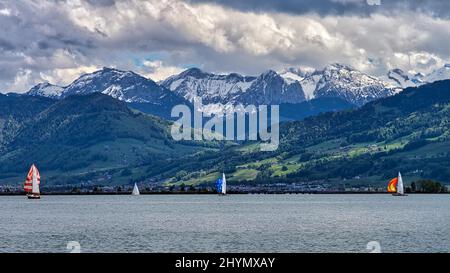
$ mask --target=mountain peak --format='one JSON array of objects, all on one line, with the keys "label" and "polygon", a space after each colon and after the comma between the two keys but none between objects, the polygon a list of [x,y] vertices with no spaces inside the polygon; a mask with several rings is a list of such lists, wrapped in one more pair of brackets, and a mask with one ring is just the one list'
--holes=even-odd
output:
[{"label": "mountain peak", "polygon": [[102,69],[94,71],[95,72],[87,73],[83,74],[70,85],[72,85],[75,83],[85,82],[89,82],[93,80],[95,78],[106,78],[131,76],[133,75],[137,77],[143,77],[131,71],[126,71],[115,68],[107,67],[103,67]]},{"label": "mountain peak", "polygon": [[40,96],[52,98],[56,98],[60,97],[63,91],[63,87],[51,84],[47,81],[38,84],[31,88],[27,93],[28,95],[35,96]]},{"label": "mountain peak", "polygon": [[332,63],[334,64],[331,64],[327,66],[326,66],[324,70],[342,70],[340,69],[349,70],[355,70],[354,68],[349,65],[337,63]]},{"label": "mountain peak", "polygon": [[431,73],[426,75],[395,69],[390,70],[387,75],[381,78],[373,77],[346,64],[333,63],[320,70],[300,66],[285,69],[280,72],[270,69],[256,77],[250,76],[243,76],[237,73],[217,74],[206,72],[196,67],[190,68],[157,84],[153,81],[131,71],[126,71],[110,67],[104,67],[100,70],[83,75],[66,87],[59,87],[46,82],[38,84],[29,91],[28,95],[43,96],[54,98],[62,98],[76,94],[84,95],[94,93],[102,93],[130,103],[153,103],[161,106],[167,101],[171,102],[191,101],[200,96],[205,104],[227,103],[260,104],[295,103],[322,97],[340,98],[358,106],[362,105],[370,101],[392,95],[407,87],[420,85],[426,83],[450,78],[450,64],[447,64]]},{"label": "mountain peak", "polygon": [[419,84],[430,83],[442,80],[450,79],[450,64],[446,64],[440,68],[435,70],[429,74],[424,77],[420,77],[421,81]]},{"label": "mountain peak", "polygon": [[115,99],[110,96],[104,94],[98,93],[94,93],[81,96],[71,96],[59,101],[54,105],[48,109],[48,113],[54,111],[54,109],[58,109],[63,113],[67,114],[74,113],[86,112],[115,111],[124,112],[129,113],[130,111],[124,102]]},{"label": "mountain peak", "polygon": [[103,93],[119,100],[131,103],[150,103],[160,105],[165,103],[171,104],[182,100],[165,88],[160,86],[153,81],[140,75],[130,71],[125,71],[114,68],[103,67],[103,69],[84,75],[77,79],[64,89],[61,97],[67,97],[73,95],[85,95],[95,93]]},{"label": "mountain peak", "polygon": [[100,71],[108,72],[109,71],[113,71],[118,70],[112,67],[103,67]]},{"label": "mountain peak", "polygon": [[419,72],[412,71],[408,72],[402,70],[398,68],[390,70],[387,75],[392,84],[399,87],[403,88],[410,87],[415,87],[429,83],[431,83],[442,80],[450,79],[450,64],[444,64],[443,66],[435,70],[430,73],[426,74]]},{"label": "mountain peak", "polygon": [[52,84],[51,84],[47,81],[39,83],[33,87],[41,88],[48,87],[48,86],[52,86]]},{"label": "mountain peak", "polygon": [[102,74],[100,75],[106,74],[123,75],[140,77],[144,78],[140,75],[135,73],[135,72],[127,70],[123,70],[115,68],[107,67],[103,67],[102,69],[94,72],[91,74]]},{"label": "mountain peak", "polygon": [[302,86],[308,98],[325,97],[337,97],[342,98],[351,103],[360,106],[370,101],[395,94],[395,90],[389,87],[388,83],[382,80],[364,73],[348,65],[344,64],[334,63],[326,67],[321,71],[316,71],[302,81]]},{"label": "mountain peak", "polygon": [[270,78],[279,76],[277,72],[271,69],[268,70],[261,74],[262,79],[263,78],[267,78],[270,77]]},{"label": "mountain peak", "polygon": [[119,69],[112,67],[104,67],[100,70],[96,71],[97,72],[101,72],[105,73],[109,72],[124,73],[130,72],[132,71],[127,71]]},{"label": "mountain peak", "polygon": [[207,76],[209,74],[203,71],[200,68],[194,67],[186,70],[179,74],[180,77],[188,77],[188,76],[196,78],[202,78]]},{"label": "mountain peak", "polygon": [[388,71],[387,77],[393,86],[397,86],[403,88],[411,87],[412,86],[416,86],[416,76],[413,76],[399,68],[395,68]]},{"label": "mountain peak", "polygon": [[196,98],[200,97],[203,99],[203,103],[220,103],[225,104],[229,102],[234,102],[236,97],[243,93],[245,93],[252,84],[256,77],[244,76],[236,73],[224,74],[216,74],[204,72],[198,68],[190,68],[177,75],[174,75],[159,83],[164,87],[172,91],[176,94],[191,102]]},{"label": "mountain peak", "polygon": [[306,78],[305,77],[310,75],[316,71],[314,68],[308,67],[289,67],[284,69],[279,72],[280,75],[292,75],[292,74],[302,78]]}]

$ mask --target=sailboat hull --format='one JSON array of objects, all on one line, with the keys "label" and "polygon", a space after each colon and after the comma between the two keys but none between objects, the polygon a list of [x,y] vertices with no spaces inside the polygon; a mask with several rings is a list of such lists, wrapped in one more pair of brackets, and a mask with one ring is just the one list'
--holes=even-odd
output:
[{"label": "sailboat hull", "polygon": [[409,196],[407,194],[393,193],[392,196]]},{"label": "sailboat hull", "polygon": [[40,199],[41,198],[40,195],[36,195],[32,194],[31,195],[27,195],[28,199]]}]

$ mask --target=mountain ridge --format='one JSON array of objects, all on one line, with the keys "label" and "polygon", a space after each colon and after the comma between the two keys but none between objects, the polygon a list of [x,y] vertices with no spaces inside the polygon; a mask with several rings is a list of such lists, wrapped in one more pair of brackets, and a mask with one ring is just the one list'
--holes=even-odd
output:
[{"label": "mountain ridge", "polygon": [[241,74],[233,83],[235,88],[229,92],[219,89],[217,84],[212,88],[208,88],[209,84],[219,77],[224,78],[228,75],[220,75],[204,72],[197,68],[184,71],[161,82],[163,86],[192,102],[197,97],[202,98],[206,103],[260,104],[298,103],[320,97],[336,97],[344,99],[353,104],[360,106],[372,100],[392,95],[398,91],[386,82],[358,71],[346,65],[332,64],[322,70],[316,71],[290,68],[280,72],[269,70],[257,76],[244,78]]},{"label": "mountain ridge", "polygon": [[399,70],[390,71],[385,80],[361,72],[347,65],[334,63],[321,70],[316,70],[301,68],[288,68],[278,72],[270,69],[257,76],[245,76],[237,73],[217,74],[206,72],[198,68],[191,68],[157,83],[134,72],[105,67],[92,73],[84,74],[70,84],[63,87],[46,83],[37,84],[26,93],[35,96],[44,96],[58,99],[77,94],[88,94],[94,92],[100,92],[130,103],[148,103],[161,106],[165,104],[186,103],[191,103],[197,98],[201,98],[205,104],[265,104],[298,103],[321,97],[334,97],[341,98],[353,104],[360,106],[370,101],[398,93],[399,89],[410,86],[398,81],[397,77],[405,77],[406,73]]}]

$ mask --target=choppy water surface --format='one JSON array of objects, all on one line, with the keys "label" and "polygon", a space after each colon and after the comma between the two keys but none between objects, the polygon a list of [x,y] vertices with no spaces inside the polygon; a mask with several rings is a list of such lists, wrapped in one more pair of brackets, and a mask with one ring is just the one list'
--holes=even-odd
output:
[{"label": "choppy water surface", "polygon": [[80,242],[82,252],[367,252],[366,246],[369,241],[379,241],[382,252],[450,252],[450,195],[411,195],[407,197],[395,197],[388,195],[301,195],[231,195],[224,197],[212,195],[152,195],[130,196],[45,196],[40,200],[29,200],[24,197],[0,197],[0,252],[67,252],[66,246],[69,241]]}]

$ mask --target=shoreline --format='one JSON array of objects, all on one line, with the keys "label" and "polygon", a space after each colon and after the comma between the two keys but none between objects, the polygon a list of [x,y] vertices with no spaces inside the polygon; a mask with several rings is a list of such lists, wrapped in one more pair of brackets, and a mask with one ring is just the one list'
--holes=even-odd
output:
[{"label": "shoreline", "polygon": [[[392,195],[392,193],[384,192],[231,192],[226,195],[267,195],[300,194],[332,195],[371,195],[375,194],[386,195]],[[112,195],[132,195],[131,192],[107,192],[85,193],[58,192],[57,192],[52,192],[48,193],[41,193],[41,196],[85,196]],[[217,193],[207,192],[141,192],[140,195],[218,195]],[[450,194],[450,192],[438,193],[414,192],[416,193],[407,193],[407,195],[417,195],[430,194],[441,195]],[[0,193],[0,196],[26,196],[26,193]]]}]

